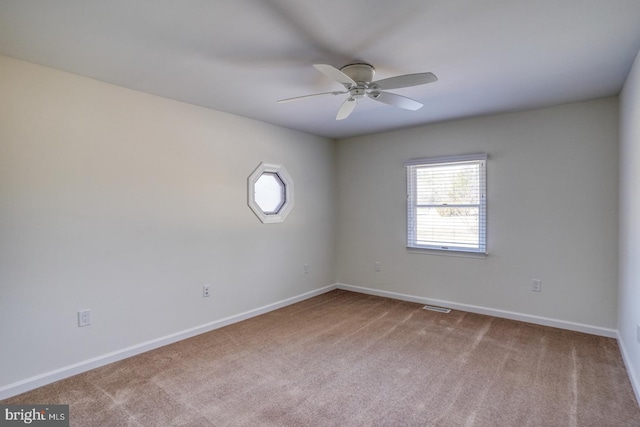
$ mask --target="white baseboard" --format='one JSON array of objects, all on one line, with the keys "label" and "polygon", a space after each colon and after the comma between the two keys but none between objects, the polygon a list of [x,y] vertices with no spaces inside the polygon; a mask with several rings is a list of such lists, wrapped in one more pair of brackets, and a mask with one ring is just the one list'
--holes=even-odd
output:
[{"label": "white baseboard", "polygon": [[623,341],[618,332],[617,339],[618,343],[625,366],[637,401],[640,406],[640,382],[625,346]]},{"label": "white baseboard", "polygon": [[356,292],[412,302],[431,305],[439,306],[457,310],[487,315],[530,323],[553,327],[607,337],[612,338],[617,338],[617,331],[618,330],[560,320],[508,311],[484,307],[428,298],[409,295],[387,291],[350,285],[341,283],[337,283],[335,288]]},{"label": "white baseboard", "polygon": [[0,387],[0,400],[14,396],[71,376],[115,362],[170,344],[204,333],[245,320],[259,315],[264,314],[336,289],[336,285],[330,285],[309,292],[228,317],[162,337],[145,342],[86,360]]}]

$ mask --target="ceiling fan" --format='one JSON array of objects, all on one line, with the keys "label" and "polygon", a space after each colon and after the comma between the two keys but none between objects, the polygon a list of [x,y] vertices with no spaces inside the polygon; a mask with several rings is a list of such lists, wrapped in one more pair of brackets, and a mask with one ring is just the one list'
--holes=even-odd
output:
[{"label": "ceiling fan", "polygon": [[376,81],[372,81],[376,69],[368,63],[351,63],[339,69],[327,64],[313,64],[315,68],[328,77],[343,85],[347,89],[343,91],[332,91],[284,99],[277,101],[281,103],[293,101],[319,96],[348,94],[347,98],[338,110],[336,120],[346,119],[356,107],[358,100],[366,96],[374,100],[397,107],[409,110],[418,110],[423,104],[411,98],[388,92],[383,90],[410,87],[434,82],[439,79],[431,72],[401,75]]}]

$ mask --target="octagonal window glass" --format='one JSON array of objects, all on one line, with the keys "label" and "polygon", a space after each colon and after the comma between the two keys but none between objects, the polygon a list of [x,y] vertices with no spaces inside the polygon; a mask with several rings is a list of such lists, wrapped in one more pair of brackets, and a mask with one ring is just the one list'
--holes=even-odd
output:
[{"label": "octagonal window glass", "polygon": [[255,197],[256,203],[265,214],[270,215],[277,214],[285,203],[285,186],[277,173],[271,172],[264,172],[257,180],[254,187]]}]

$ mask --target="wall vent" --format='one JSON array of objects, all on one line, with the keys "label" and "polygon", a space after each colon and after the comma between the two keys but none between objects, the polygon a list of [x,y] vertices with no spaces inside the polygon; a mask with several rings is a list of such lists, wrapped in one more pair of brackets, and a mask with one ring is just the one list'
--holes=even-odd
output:
[{"label": "wall vent", "polygon": [[450,313],[451,309],[435,306],[429,305],[425,305],[423,308],[423,309],[431,311],[433,311],[441,313]]}]

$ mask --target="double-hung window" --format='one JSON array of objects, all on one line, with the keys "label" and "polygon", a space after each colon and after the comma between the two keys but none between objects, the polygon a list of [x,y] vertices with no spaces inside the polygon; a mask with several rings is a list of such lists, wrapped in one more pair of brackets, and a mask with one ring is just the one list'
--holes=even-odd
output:
[{"label": "double-hung window", "polygon": [[486,154],[475,154],[471,155],[416,159],[405,162],[407,177],[408,248],[466,252],[486,253]]}]

